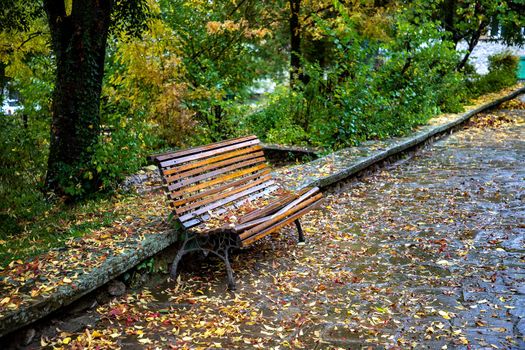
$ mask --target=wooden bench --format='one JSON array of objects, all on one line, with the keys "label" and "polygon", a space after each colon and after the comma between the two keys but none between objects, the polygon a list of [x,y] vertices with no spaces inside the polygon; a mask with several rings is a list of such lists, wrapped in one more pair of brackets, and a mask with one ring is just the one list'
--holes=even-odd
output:
[{"label": "wooden bench", "polygon": [[295,193],[285,190],[271,175],[259,139],[255,136],[248,136],[183,150],[151,156],[158,166],[164,181],[168,199],[173,210],[172,215],[184,235],[184,242],[173,263],[171,270],[172,277],[177,276],[177,267],[183,255],[192,251],[200,251],[216,255],[225,262],[229,289],[235,289],[233,273],[229,260],[229,251],[233,248],[244,248],[295,221],[299,236],[299,241],[305,241],[300,224],[299,218],[321,203],[322,195],[318,188],[306,188]]}]

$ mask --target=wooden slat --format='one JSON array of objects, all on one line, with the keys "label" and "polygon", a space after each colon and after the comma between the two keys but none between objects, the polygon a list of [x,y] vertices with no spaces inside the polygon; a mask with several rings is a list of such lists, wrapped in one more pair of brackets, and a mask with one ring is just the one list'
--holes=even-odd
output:
[{"label": "wooden slat", "polygon": [[254,194],[234,203],[234,207],[238,209],[239,208],[249,202],[252,201],[269,194],[281,188],[281,186],[277,184],[276,185],[268,188],[261,192]]},{"label": "wooden slat", "polygon": [[[322,198],[322,194],[318,192],[318,194],[303,201],[292,208],[291,208],[286,211],[280,212],[276,215],[275,214],[267,218],[263,218],[263,222],[256,226],[246,231],[239,235],[241,240],[244,240],[253,235],[264,230],[266,228],[278,222],[297,211]],[[262,219],[257,220],[261,221]]]},{"label": "wooden slat", "polygon": [[288,202],[298,197],[296,194],[287,194],[270,203],[266,206],[262,208],[253,211],[243,216],[238,220],[238,225],[267,215],[278,210]]},{"label": "wooden slat", "polygon": [[210,157],[218,154],[225,153],[229,151],[235,150],[255,145],[261,142],[257,139],[253,140],[247,141],[240,143],[238,143],[228,146],[199,153],[194,154],[187,156],[169,159],[160,163],[161,168],[169,167],[180,164],[190,161],[197,160]]},{"label": "wooden slat", "polygon": [[319,192],[319,188],[315,187],[309,190],[305,193],[299,196],[299,198],[295,199],[295,200],[288,204],[277,212],[271,215],[272,218],[280,215],[285,213],[300,203],[306,200],[317,192]]},{"label": "wooden slat", "polygon": [[270,227],[265,230],[258,233],[246,239],[241,241],[241,247],[245,247],[266,236],[274,232],[291,223],[319,205],[323,201],[320,199],[315,202],[299,211],[282,221]]},{"label": "wooden slat", "polygon": [[232,171],[250,166],[256,164],[261,163],[267,160],[263,157],[258,157],[260,158],[251,159],[215,170],[204,173],[200,175],[187,178],[181,180],[168,186],[168,190],[171,192],[183,187],[186,187],[192,184],[227,173]]},{"label": "wooden slat", "polygon": [[159,154],[152,156],[152,160],[153,159],[158,162],[161,162],[168,159],[175,158],[191,154],[193,154],[208,150],[219,148],[241,142],[251,140],[258,139],[254,134],[249,136],[232,139],[227,140],[205,145],[172,152],[167,152]]},{"label": "wooden slat", "polygon": [[[253,153],[247,154],[228,159],[215,163],[206,161],[205,164],[209,164],[187,171],[183,172],[179,172],[173,175],[169,176],[165,176],[166,181],[168,184],[174,181],[196,175],[228,165],[236,163],[253,158],[264,157],[264,152],[255,152]],[[166,175],[166,172],[163,174]]]},{"label": "wooden slat", "polygon": [[256,210],[241,217],[238,221],[239,225],[268,215],[273,214],[279,210],[287,204],[296,199],[300,196],[306,193],[311,189],[308,188],[303,188],[297,193],[293,193],[285,195],[270,203],[266,207]]},{"label": "wooden slat", "polygon": [[287,201],[278,201],[280,206],[270,204],[268,207],[263,208],[257,213],[251,216],[247,219],[244,217],[238,221],[238,225],[234,228],[238,231],[242,231],[259,224],[272,219],[291,210],[295,206],[299,203],[305,200],[319,190],[316,188],[306,188],[295,194],[288,196]]},{"label": "wooden slat", "polygon": [[[229,210],[233,210],[241,205],[243,205],[248,202],[251,201],[275,191],[280,188],[277,184],[273,186],[269,187],[262,191],[248,196],[244,199],[232,205],[227,206],[216,210],[214,214],[219,215],[224,213]],[[208,220],[211,216],[208,214],[202,214],[201,217],[188,221],[182,223],[185,228],[190,228],[204,221]]]},{"label": "wooden slat", "polygon": [[177,207],[184,205],[186,203],[193,202],[201,198],[212,195],[219,192],[226,191],[229,187],[239,186],[253,180],[270,174],[270,169],[266,169],[261,172],[256,174],[245,177],[239,180],[235,181],[204,191],[200,192],[188,197],[181,199],[172,201],[172,206]]},{"label": "wooden slat", "polygon": [[266,162],[262,164],[235,172],[218,177],[209,181],[200,183],[192,186],[187,187],[175,192],[171,192],[170,196],[173,199],[177,198],[184,194],[187,194],[218,184],[249,174],[257,172],[267,168]]},{"label": "wooden slat", "polygon": [[175,167],[162,170],[162,172],[165,176],[177,173],[196,168],[204,166],[208,164],[213,163],[226,159],[249,153],[262,150],[262,148],[259,144],[254,146],[250,147],[239,150],[228,152],[223,154],[198,161],[188,163],[183,165],[179,165]]},{"label": "wooden slat", "polygon": [[205,199],[191,203],[187,203],[183,206],[180,207],[175,210],[175,213],[179,216],[190,210],[200,207],[226,197],[233,194],[238,193],[246,189],[257,185],[267,181],[271,180],[271,175],[268,175],[261,177],[242,186],[236,187],[229,191],[222,191],[214,196],[210,196]]},{"label": "wooden slat", "polygon": [[189,220],[195,217],[217,208],[225,205],[231,202],[258,191],[265,189],[274,184],[273,180],[269,181],[256,186],[251,187],[245,190],[220,200],[214,202],[206,206],[200,208],[187,214],[180,216],[179,219],[182,222]]},{"label": "wooden slat", "polygon": [[[304,206],[304,202],[307,204],[313,202],[312,198],[316,198],[317,197],[322,198],[322,194],[318,194],[318,195],[309,199],[297,206],[285,212],[278,214],[276,213],[272,215],[265,217],[259,218],[249,222],[235,226],[235,230],[239,232],[244,231],[253,228],[254,234],[258,230],[264,229],[263,224],[274,222],[278,222],[280,219],[284,218],[289,215],[292,214],[299,209]],[[256,228],[254,227],[260,225]]]}]

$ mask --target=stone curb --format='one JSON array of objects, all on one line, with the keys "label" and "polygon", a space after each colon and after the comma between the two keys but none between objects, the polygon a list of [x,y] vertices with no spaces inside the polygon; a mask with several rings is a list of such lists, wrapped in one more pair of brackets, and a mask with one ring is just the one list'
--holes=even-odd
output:
[{"label": "stone curb", "polygon": [[70,304],[76,300],[102,286],[138,264],[144,260],[158,253],[177,241],[177,235],[175,230],[168,230],[157,234],[145,236],[144,240],[136,242],[136,246],[119,255],[108,257],[104,263],[87,274],[75,281],[75,289],[70,285],[60,287],[46,298],[38,301],[26,307],[18,309],[6,315],[0,319],[0,338],[20,328],[47,316],[62,307]]},{"label": "stone curb", "polygon": [[[170,230],[147,236],[141,241],[137,241],[135,246],[116,256],[110,257],[100,266],[76,281],[76,286],[62,286],[49,296],[30,305],[13,311],[0,318],[0,338],[48,315],[62,307],[70,304],[81,297],[98,288],[150,257],[165,249],[177,241],[177,235],[175,230]],[[459,115],[451,121],[435,126],[429,126],[418,132],[406,138],[401,139],[390,147],[374,152],[370,155],[359,159],[341,169],[330,174],[321,176],[288,186],[292,188],[299,188],[309,186],[327,187],[393,155],[400,153],[414,146],[422,143],[436,135],[447,131],[464,122],[476,114],[496,106],[525,92],[524,86],[504,96]],[[339,151],[311,162],[305,165],[314,167],[338,155],[342,159],[354,149],[350,148]],[[301,167],[300,165],[293,168]]]}]

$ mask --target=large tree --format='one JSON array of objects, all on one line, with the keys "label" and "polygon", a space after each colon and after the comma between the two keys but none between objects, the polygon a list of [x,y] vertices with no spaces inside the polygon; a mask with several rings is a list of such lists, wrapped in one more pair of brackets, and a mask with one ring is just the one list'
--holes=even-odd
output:
[{"label": "large tree", "polygon": [[[86,175],[86,166],[92,158],[94,147],[98,139],[100,130],[100,101],[107,39],[112,23],[119,29],[139,28],[144,22],[144,2],[140,0],[44,0],[43,4],[48,20],[52,41],[52,46],[57,68],[51,109],[52,119],[50,145],[46,183],[46,188],[59,194],[77,194],[98,190],[97,179]],[[122,25],[126,19],[132,26]]]},{"label": "large tree", "polygon": [[56,58],[57,66],[55,84],[52,101],[52,118],[50,148],[46,181],[47,187],[60,193],[72,191],[67,186],[76,185],[81,177],[83,168],[91,159],[93,147],[97,141],[100,129],[100,97],[104,68],[105,50],[113,4],[113,0],[101,1],[95,0],[73,1],[67,9],[63,0],[44,0],[44,6],[47,14],[52,40],[52,47]]}]

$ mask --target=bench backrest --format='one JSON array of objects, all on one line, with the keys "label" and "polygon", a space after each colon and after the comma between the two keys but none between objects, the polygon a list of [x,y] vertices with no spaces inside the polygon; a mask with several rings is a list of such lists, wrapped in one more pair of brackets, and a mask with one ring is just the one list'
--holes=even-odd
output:
[{"label": "bench backrest", "polygon": [[153,157],[158,165],[166,185],[168,198],[174,210],[174,214],[187,229],[211,218],[208,212],[220,210],[233,202],[237,203],[245,198],[273,190],[276,188],[258,138],[252,135],[179,151],[157,155]]}]

